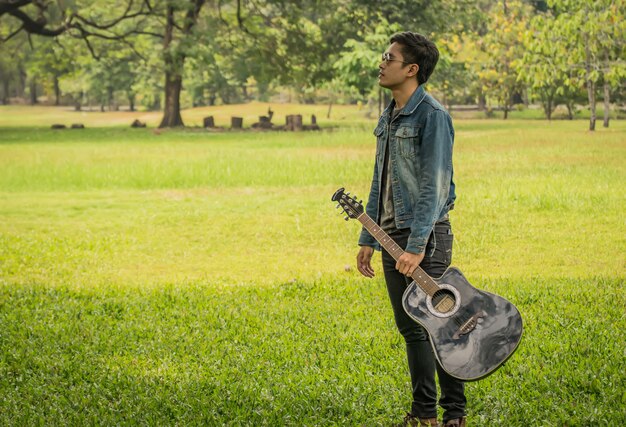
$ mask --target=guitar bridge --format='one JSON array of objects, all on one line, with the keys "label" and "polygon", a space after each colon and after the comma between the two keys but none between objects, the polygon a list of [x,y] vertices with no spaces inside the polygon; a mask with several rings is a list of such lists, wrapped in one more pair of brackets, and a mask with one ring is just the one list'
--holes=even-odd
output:
[{"label": "guitar bridge", "polygon": [[481,312],[477,313],[460,325],[458,329],[453,336],[454,339],[458,339],[463,335],[470,333],[478,325],[479,319],[484,318],[485,314],[482,310]]}]

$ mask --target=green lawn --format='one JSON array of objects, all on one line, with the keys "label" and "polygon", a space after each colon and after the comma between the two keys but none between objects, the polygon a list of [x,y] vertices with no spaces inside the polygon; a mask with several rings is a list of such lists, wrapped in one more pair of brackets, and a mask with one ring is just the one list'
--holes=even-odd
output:
[{"label": "green lawn", "polygon": [[[357,125],[341,127],[341,119],[320,120],[326,131],[313,133],[206,132],[195,129],[161,132],[115,126],[114,113],[101,115],[84,130],[49,131],[49,122],[75,122],[69,111],[51,119],[43,108],[39,127],[26,127],[4,106],[0,127],[0,425],[346,425],[387,426],[400,419],[409,407],[409,382],[403,342],[396,331],[376,255],[377,279],[365,280],[353,269],[359,223],[342,221],[329,198],[340,185],[365,199],[369,188],[374,149],[371,120],[359,119]],[[517,353],[494,376],[468,385],[470,425],[568,426],[613,425],[626,421],[626,292],[626,226],[622,210],[626,201],[626,122],[613,120],[611,128],[589,133],[585,121],[456,120],[455,174],[459,199],[451,218],[455,234],[454,261],[475,286],[504,296],[516,304],[525,318],[525,335]],[[363,113],[346,108],[346,121]],[[189,111],[190,120],[207,112]]]}]

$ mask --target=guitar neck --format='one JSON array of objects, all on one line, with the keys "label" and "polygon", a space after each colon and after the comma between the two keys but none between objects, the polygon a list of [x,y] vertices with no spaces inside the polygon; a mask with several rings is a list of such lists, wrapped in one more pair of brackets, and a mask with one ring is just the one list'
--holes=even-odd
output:
[{"label": "guitar neck", "polygon": [[[383,230],[382,230],[378,224],[369,217],[365,212],[357,218],[367,230],[381,245],[396,261],[406,252]],[[435,292],[439,290],[437,283],[418,266],[412,274],[411,276],[422,290],[431,296],[433,296]]]}]

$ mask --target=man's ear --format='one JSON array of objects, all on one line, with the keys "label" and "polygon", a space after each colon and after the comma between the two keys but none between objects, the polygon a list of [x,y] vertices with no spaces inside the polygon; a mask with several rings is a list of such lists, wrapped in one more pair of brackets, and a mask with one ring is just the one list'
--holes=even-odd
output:
[{"label": "man's ear", "polygon": [[417,75],[419,70],[419,65],[415,64],[411,64],[409,70],[409,76],[412,77]]}]

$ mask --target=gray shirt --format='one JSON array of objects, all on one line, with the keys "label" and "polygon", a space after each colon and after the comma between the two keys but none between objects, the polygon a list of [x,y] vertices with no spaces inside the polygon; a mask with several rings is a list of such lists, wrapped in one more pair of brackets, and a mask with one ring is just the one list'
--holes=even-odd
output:
[{"label": "gray shirt", "polygon": [[[393,199],[392,177],[390,159],[390,136],[387,137],[385,152],[385,157],[383,167],[381,187],[381,198],[380,227],[387,233],[396,228],[395,219],[395,213]],[[394,108],[390,121],[394,120],[401,110]]]}]

